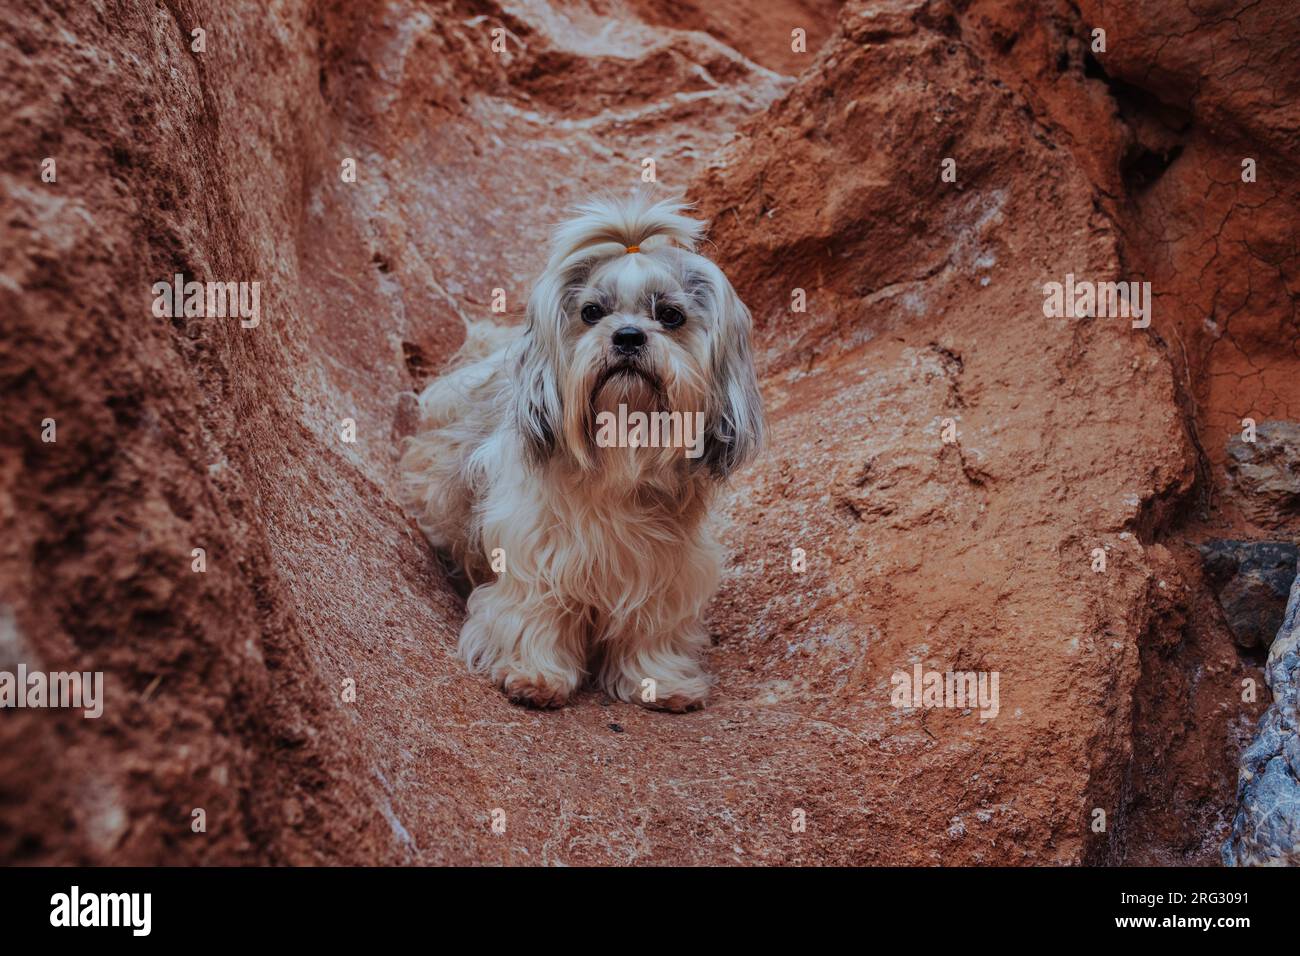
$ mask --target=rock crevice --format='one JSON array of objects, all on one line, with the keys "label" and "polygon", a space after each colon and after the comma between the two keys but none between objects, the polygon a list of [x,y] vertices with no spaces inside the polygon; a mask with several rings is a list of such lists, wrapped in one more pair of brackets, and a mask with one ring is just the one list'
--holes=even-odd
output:
[{"label": "rock crevice", "polygon": [[[1297,15],[1266,20],[1250,3],[1206,19],[1179,5],[799,0],[762,5],[375,0],[152,4],[127,0],[106,13],[88,3],[17,4],[2,27],[0,100],[0,392],[0,663],[105,673],[105,715],[18,711],[0,720],[0,860],[27,863],[722,863],[963,864],[1214,861],[1230,829],[1237,758],[1269,701],[1241,702],[1240,681],[1262,671],[1236,648],[1196,545],[1269,537],[1228,468],[1241,419],[1295,421],[1295,186],[1276,169],[1297,157]],[[709,614],[716,696],[704,712],[667,717],[586,694],[555,715],[521,710],[462,668],[453,651],[464,605],[391,491],[414,390],[442,367],[501,291],[515,316],[544,260],[547,230],[577,198],[637,184],[650,157],[663,190],[684,190],[712,222],[709,248],[753,311],[772,439],[765,456],[730,486],[718,519],[728,572]],[[1156,306],[1150,330],[1115,317],[1045,318],[1042,288],[1067,276],[1152,281]],[[179,274],[197,281],[260,281],[262,321],[150,314],[151,284]],[[891,704],[891,679],[915,668],[1000,674],[999,715]],[[1267,717],[1251,779],[1271,782],[1286,704]],[[1241,823],[1227,861],[1253,861],[1278,839]],[[1268,676],[1295,685],[1278,639]],[[1107,27],[1107,52],[1089,53],[1089,28]],[[1242,155],[1259,160],[1258,182],[1241,183]],[[806,30],[807,54],[790,49],[792,28]]]}]

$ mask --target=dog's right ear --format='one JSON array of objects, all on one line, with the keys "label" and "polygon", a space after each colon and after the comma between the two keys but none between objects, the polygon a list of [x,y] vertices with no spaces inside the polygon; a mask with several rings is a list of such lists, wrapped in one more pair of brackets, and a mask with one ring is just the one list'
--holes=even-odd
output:
[{"label": "dog's right ear", "polygon": [[545,279],[535,287],[528,303],[526,328],[518,343],[518,350],[512,370],[512,380],[516,423],[529,459],[539,465],[545,463],[555,451],[558,437],[561,432],[561,403],[557,373],[559,322],[563,322],[563,313],[559,295],[554,283]]}]

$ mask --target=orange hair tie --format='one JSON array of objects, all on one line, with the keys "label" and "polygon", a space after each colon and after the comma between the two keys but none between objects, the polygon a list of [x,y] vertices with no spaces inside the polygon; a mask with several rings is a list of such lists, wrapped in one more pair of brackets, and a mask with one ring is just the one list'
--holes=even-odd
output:
[{"label": "orange hair tie", "polygon": [[638,245],[626,246],[626,252],[629,254],[634,253],[638,253],[640,250]]}]

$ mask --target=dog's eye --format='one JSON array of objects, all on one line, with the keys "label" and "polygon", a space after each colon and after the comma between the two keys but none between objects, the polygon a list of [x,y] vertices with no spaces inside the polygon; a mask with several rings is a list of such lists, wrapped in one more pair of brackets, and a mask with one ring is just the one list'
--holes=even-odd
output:
[{"label": "dog's eye", "polygon": [[581,317],[584,322],[590,325],[593,325],[600,321],[606,314],[602,307],[595,303],[587,303],[581,310]]},{"label": "dog's eye", "polygon": [[681,311],[674,307],[670,306],[661,306],[656,309],[656,320],[668,328],[675,328],[680,326],[685,322],[685,317]]}]

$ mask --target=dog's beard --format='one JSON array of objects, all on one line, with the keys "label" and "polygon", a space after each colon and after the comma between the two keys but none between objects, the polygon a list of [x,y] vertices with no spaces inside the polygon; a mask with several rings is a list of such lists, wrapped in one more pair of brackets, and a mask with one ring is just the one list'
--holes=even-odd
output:
[{"label": "dog's beard", "polygon": [[594,469],[602,483],[622,487],[650,485],[677,486],[684,450],[666,443],[658,447],[618,445],[603,447],[597,443],[598,417],[626,421],[626,416],[639,411],[647,414],[691,410],[681,408],[683,385],[694,377],[684,378],[670,355],[643,354],[630,359],[599,348],[599,341],[578,345],[563,390],[565,414],[564,441],[574,460],[583,467]]},{"label": "dog's beard", "polygon": [[[603,366],[597,376],[591,399],[592,419],[602,413],[608,413],[624,421],[627,414],[637,412],[654,413],[667,410],[668,399],[661,380],[642,362],[615,360]],[[675,452],[670,448],[635,447],[628,445],[617,445],[596,450],[603,479],[619,486],[640,485],[653,476],[671,471]]]},{"label": "dog's beard", "polygon": [[604,365],[597,375],[590,402],[593,411],[597,413],[605,411],[617,413],[621,404],[629,411],[655,412],[667,410],[663,385],[659,377],[641,363],[629,361],[618,361]]},{"label": "dog's beard", "polygon": [[[669,410],[669,398],[661,380],[643,365],[628,363],[616,363],[601,370],[592,397],[593,417],[606,412],[623,422],[632,413],[643,412],[651,415]],[[675,486],[675,464],[682,452],[666,444],[659,447],[627,445],[619,445],[596,449],[603,481],[617,487]]]}]

